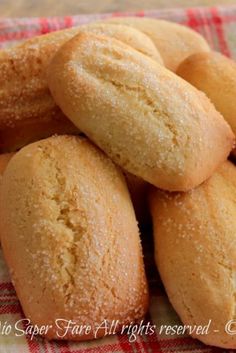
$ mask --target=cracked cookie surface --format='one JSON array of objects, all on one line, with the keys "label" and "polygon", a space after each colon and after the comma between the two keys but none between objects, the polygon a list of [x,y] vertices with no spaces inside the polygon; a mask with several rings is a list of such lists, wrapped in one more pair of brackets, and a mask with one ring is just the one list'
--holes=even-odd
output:
[{"label": "cracked cookie surface", "polygon": [[220,163],[224,161],[232,148],[234,139],[231,129],[204,94],[153,60],[113,38],[107,38],[89,33],[82,33],[69,41],[57,52],[48,69],[48,80],[52,95],[65,114],[72,120],[74,124],[103,150],[118,164],[131,173],[160,188],[175,191],[183,191],[193,188],[209,177]]},{"label": "cracked cookie surface", "polygon": [[[53,325],[47,334],[47,338],[57,338],[55,320],[61,318],[75,321],[79,325],[94,325],[105,320],[119,320],[120,325],[141,319],[147,310],[148,298],[148,291],[137,224],[127,187],[122,173],[103,153],[85,138],[69,136],[57,136],[28,145],[15,155],[8,165],[2,181],[1,205],[0,207],[2,244],[6,260],[11,272],[14,285],[26,316],[38,325]],[[69,333],[64,339],[83,340],[95,338],[93,334],[76,337]],[[97,337],[103,336],[105,331],[101,330]]]}]

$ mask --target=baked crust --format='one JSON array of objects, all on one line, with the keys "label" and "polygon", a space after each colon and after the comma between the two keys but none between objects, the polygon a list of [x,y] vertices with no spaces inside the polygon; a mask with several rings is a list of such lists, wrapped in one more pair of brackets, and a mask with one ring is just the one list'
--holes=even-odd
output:
[{"label": "baked crust", "polygon": [[[85,138],[69,136],[58,136],[36,142],[23,148],[12,158],[3,176],[0,208],[2,245],[5,258],[9,268],[16,291],[26,317],[39,326],[52,325],[45,337],[58,340],[57,332],[62,333],[54,324],[57,319],[74,320],[78,326],[90,325],[94,328],[105,320],[120,320],[115,332],[120,331],[121,325],[138,321],[145,315],[148,305],[148,291],[137,224],[133,208],[123,174],[105,155]],[[103,336],[106,331],[101,329],[95,337],[94,332],[75,336],[69,331],[62,339],[85,340]]]},{"label": "baked crust", "polygon": [[163,65],[163,61],[161,56],[158,50],[149,36],[148,36],[143,32],[135,28],[128,26],[124,24],[108,23],[100,23],[97,22],[78,27],[80,28],[80,32],[89,32],[98,35],[104,35],[119,40],[151,58],[158,62],[158,63]]},{"label": "baked crust", "polygon": [[217,167],[221,163],[226,159],[233,146],[234,136],[230,128],[205,95],[179,77],[148,57],[115,39],[96,35],[89,33],[84,33],[76,36],[62,47],[54,57],[48,69],[48,81],[51,92],[56,102],[75,125],[102,149],[119,165],[129,172],[163,189],[183,191],[193,188],[209,177]]},{"label": "baked crust", "polygon": [[77,28],[55,32],[30,39],[17,46],[0,52],[0,113],[0,152],[7,152],[16,150],[28,143],[55,133],[77,133],[78,129],[68,120],[56,105],[49,91],[45,76],[45,70],[49,62],[60,46],[78,32]]},{"label": "baked crust", "polygon": [[[181,63],[177,71],[177,74],[194,86],[206,94],[231,127],[235,135],[236,132],[236,62],[217,52],[211,52],[209,53],[198,53],[190,56]],[[235,150],[233,152],[236,156]]]},{"label": "baked crust", "polygon": [[174,72],[180,63],[191,54],[199,52],[209,52],[210,48],[205,39],[198,33],[185,26],[175,23],[163,20],[150,18],[128,17],[114,17],[107,20],[106,22],[112,23],[123,24],[133,27],[141,31],[151,38],[162,58],[166,67]]},{"label": "baked crust", "polygon": [[186,193],[169,193],[152,188],[150,194],[150,207],[153,220],[156,263],[169,298],[176,311],[185,325],[207,325],[211,319],[208,335],[198,335],[194,332],[192,336],[207,344],[227,348],[236,349],[236,337],[227,333],[227,323],[234,320],[228,328],[235,330],[235,300],[236,292],[235,281],[236,259],[235,243],[236,239],[236,168],[231,162],[227,161],[217,170],[212,177],[195,189]]},{"label": "baked crust", "polygon": [[79,134],[78,129],[69,121],[56,104],[49,91],[45,75],[46,69],[50,61],[60,46],[79,32],[88,31],[95,32],[116,38],[132,46],[161,63],[163,63],[159,53],[149,37],[137,30],[123,25],[118,26],[110,24],[91,24],[84,26],[58,31],[32,38],[15,47],[0,52],[0,73],[1,71],[0,83],[0,153],[14,151],[27,144],[40,139],[56,134]]}]

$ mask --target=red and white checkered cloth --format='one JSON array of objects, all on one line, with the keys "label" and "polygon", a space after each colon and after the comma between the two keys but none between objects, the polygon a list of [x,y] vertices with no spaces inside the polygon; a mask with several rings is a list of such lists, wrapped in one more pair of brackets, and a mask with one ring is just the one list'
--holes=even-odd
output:
[{"label": "red and white checkered cloth", "polygon": [[[146,264],[151,293],[151,300],[149,313],[146,320],[156,325],[156,332],[151,335],[138,336],[136,341],[131,343],[126,335],[116,335],[93,341],[81,343],[65,342],[49,342],[39,337],[32,340],[27,336],[16,337],[14,331],[8,334],[3,334],[4,325],[14,326],[17,321],[24,317],[13,287],[0,250],[0,353],[108,353],[112,352],[119,353],[125,352],[142,353],[157,353],[161,352],[170,353],[178,352],[193,353],[209,352],[218,353],[223,353],[224,350],[206,346],[186,335],[182,336],[159,334],[160,325],[179,325],[180,321],[169,303],[158,278],[152,255],[153,247],[150,234],[146,234],[144,245]],[[201,33],[207,40],[213,48],[228,56],[236,58],[236,5],[227,7],[197,8],[144,11],[135,13],[90,15],[83,15],[54,18],[42,18],[0,19],[0,47],[6,47],[33,36],[68,27],[114,16],[125,15],[145,16],[170,20],[186,25]]]}]

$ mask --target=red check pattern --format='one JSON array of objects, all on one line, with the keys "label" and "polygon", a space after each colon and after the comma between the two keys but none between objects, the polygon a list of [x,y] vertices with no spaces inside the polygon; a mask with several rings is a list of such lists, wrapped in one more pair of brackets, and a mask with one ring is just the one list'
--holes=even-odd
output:
[{"label": "red check pattern", "polygon": [[[206,346],[187,336],[175,336],[160,334],[158,328],[162,325],[173,325],[180,324],[178,317],[169,303],[157,274],[152,256],[153,248],[151,236],[146,235],[144,246],[147,272],[149,280],[151,295],[150,309],[146,321],[156,325],[157,329],[153,335],[138,336],[136,341],[131,343],[126,335],[117,335],[90,342],[77,343],[69,342],[49,342],[39,337],[32,340],[27,336],[16,337],[14,331],[8,335],[1,334],[2,329],[5,322],[13,326],[20,319],[25,318],[13,288],[1,251],[0,255],[0,353],[121,353],[182,353],[223,353],[224,350]],[[113,16],[128,15],[145,16],[170,20],[186,25],[199,32],[206,38],[212,48],[219,51],[228,56],[236,58],[236,5],[227,7],[197,8],[165,10],[141,11],[134,13],[120,13],[96,15],[81,15],[56,18],[28,18],[14,19],[8,18],[0,19],[0,47],[8,47],[30,37],[73,26]]]}]

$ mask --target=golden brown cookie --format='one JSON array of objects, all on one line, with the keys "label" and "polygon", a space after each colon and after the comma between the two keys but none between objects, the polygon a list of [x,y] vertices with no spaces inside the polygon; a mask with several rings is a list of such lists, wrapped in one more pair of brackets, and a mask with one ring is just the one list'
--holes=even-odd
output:
[{"label": "golden brown cookie", "polygon": [[[227,348],[236,349],[236,334],[230,334],[230,330],[235,333],[235,304],[236,288],[235,283],[236,261],[236,167],[227,161],[215,172],[213,176],[197,188],[187,193],[168,193],[152,188],[150,196],[150,204],[153,221],[156,263],[169,298],[176,311],[185,325],[190,325],[193,329],[192,336],[207,344]],[[205,334],[196,331],[196,327],[205,326]]]},{"label": "golden brown cookie", "polygon": [[70,118],[73,123],[103,150],[118,164],[131,173],[161,188],[169,190],[188,190],[198,185],[210,176],[221,162],[226,159],[233,145],[234,136],[230,128],[205,95],[182,79],[153,60],[121,42],[111,38],[86,33],[76,36],[65,44],[57,53],[50,64],[48,71],[48,80],[52,95],[65,114]]},{"label": "golden brown cookie", "polygon": [[80,326],[86,325],[96,329],[96,323],[102,324],[105,319],[109,324],[113,320],[119,321],[115,332],[119,331],[122,325],[140,320],[146,313],[148,302],[148,291],[137,224],[125,180],[120,170],[98,149],[85,138],[69,136],[58,136],[39,141],[24,147],[11,159],[3,176],[0,209],[2,245],[6,261],[10,269],[16,291],[26,317],[39,326],[52,325],[45,336],[50,339],[59,339],[84,340],[101,337],[106,333],[103,328],[96,333],[92,332],[73,335],[70,331],[60,338],[64,331],[59,329],[57,319],[71,320]]}]

